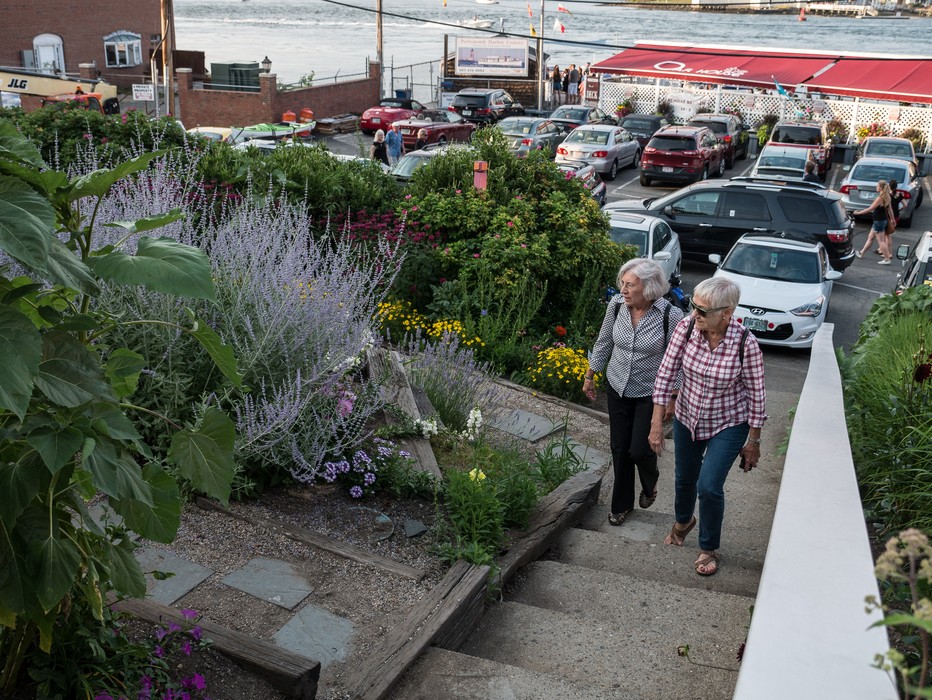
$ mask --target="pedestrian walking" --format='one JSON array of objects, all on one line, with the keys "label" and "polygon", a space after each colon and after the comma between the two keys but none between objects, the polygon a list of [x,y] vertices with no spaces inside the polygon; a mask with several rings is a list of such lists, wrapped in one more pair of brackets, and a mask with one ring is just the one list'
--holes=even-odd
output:
[{"label": "pedestrian walking", "polygon": [[621,291],[610,301],[597,338],[593,347],[583,385],[583,392],[591,400],[595,399],[594,373],[605,373],[614,479],[609,519],[611,525],[622,525],[634,507],[636,469],[641,487],[638,506],[648,509],[656,499],[659,474],[656,455],[648,443],[653,407],[652,394],[657,372],[674,329],[684,313],[663,298],[670,287],[663,270],[655,261],[638,258],[625,263],[619,270],[616,283]]},{"label": "pedestrian walking", "polygon": [[891,209],[891,194],[889,184],[884,180],[879,180],[876,187],[877,195],[869,207],[852,212],[856,216],[863,216],[871,213],[872,225],[868,237],[863,247],[854,254],[860,259],[870,248],[872,243],[875,239],[878,244],[878,249],[883,258],[877,264],[888,265],[892,263],[892,255],[889,237],[886,232],[888,220],[894,219]]},{"label": "pedestrian walking", "polygon": [[[891,178],[888,183],[890,189],[891,195],[890,209],[893,216],[892,224],[888,221],[886,231],[888,235],[893,235],[899,223],[900,215],[900,211],[905,193],[899,190],[898,183],[896,179]],[[892,255],[892,242],[888,241],[890,248]]]},{"label": "pedestrian walking", "polygon": [[567,103],[574,104],[578,103],[578,92],[580,77],[579,71],[574,64],[571,64],[569,70],[567,92]]},{"label": "pedestrian walking", "polygon": [[388,156],[387,147],[385,140],[385,132],[380,129],[375,132],[373,142],[370,149],[370,158],[381,162],[386,165],[390,165]]},{"label": "pedestrian walking", "polygon": [[[680,547],[697,522],[695,511],[698,498],[700,552],[694,566],[697,575],[708,576],[716,574],[720,563],[719,549],[724,511],[724,484],[733,463],[740,454],[742,471],[748,472],[759,463],[761,430],[766,419],[763,356],[755,337],[733,317],[741,292],[734,282],[724,278],[710,278],[696,286],[691,303],[692,313],[677,325],[659,368],[653,391],[653,413],[648,443],[658,456],[664,449],[663,418],[673,405],[675,416],[673,423],[675,467],[675,522],[663,543]],[[677,398],[677,381],[681,382]]]},{"label": "pedestrian walking", "polygon": [[414,145],[413,150],[421,150],[427,145],[428,133],[426,129],[422,128],[417,132],[417,138]]},{"label": "pedestrian walking", "polygon": [[390,165],[394,165],[404,153],[404,147],[403,138],[397,125],[393,124],[386,135],[385,139]]}]

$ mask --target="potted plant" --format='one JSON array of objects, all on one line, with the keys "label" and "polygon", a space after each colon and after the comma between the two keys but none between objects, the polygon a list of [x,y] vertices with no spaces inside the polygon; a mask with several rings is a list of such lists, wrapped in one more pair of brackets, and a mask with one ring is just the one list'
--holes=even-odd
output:
[{"label": "potted plant", "polygon": [[832,119],[826,123],[826,131],[828,136],[834,144],[839,145],[845,144],[847,140],[847,129],[844,123],[838,119]]},{"label": "potted plant", "polygon": [[908,128],[899,134],[899,137],[909,140],[913,145],[914,150],[919,153],[922,149],[925,139],[921,131],[915,128]]},{"label": "potted plant", "polygon": [[633,112],[633,102],[630,97],[627,97],[617,104],[616,111],[616,116],[620,118],[624,117]]}]

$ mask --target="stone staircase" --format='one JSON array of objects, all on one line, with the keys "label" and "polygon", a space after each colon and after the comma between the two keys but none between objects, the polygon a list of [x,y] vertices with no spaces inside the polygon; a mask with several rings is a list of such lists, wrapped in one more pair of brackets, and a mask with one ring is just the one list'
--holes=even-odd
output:
[{"label": "stone staircase", "polygon": [[487,607],[483,620],[457,651],[430,647],[402,678],[389,697],[395,700],[530,700],[677,699],[714,700],[731,698],[738,675],[738,654],[746,634],[762,568],[782,470],[782,458],[776,454],[787,424],[787,413],[799,394],[788,385],[789,392],[771,392],[768,398],[771,419],[764,433],[763,453],[768,456],[761,467],[746,475],[735,467],[726,484],[726,512],[722,538],[722,562],[717,576],[699,577],[692,567],[698,553],[697,530],[691,532],[682,548],[662,544],[673,522],[673,477],[672,440],[662,458],[659,497],[650,510],[635,510],[623,526],[613,528],[607,521],[612,484],[611,469],[607,467],[598,503],[576,527],[566,530],[544,558],[527,566],[510,581],[498,602]]}]

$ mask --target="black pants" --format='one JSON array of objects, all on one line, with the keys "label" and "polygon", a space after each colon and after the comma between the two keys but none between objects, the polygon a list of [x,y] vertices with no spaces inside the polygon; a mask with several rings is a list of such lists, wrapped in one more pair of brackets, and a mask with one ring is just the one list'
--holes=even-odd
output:
[{"label": "black pants", "polygon": [[608,412],[610,419],[610,441],[614,472],[614,484],[611,503],[611,513],[623,513],[633,509],[635,493],[634,484],[634,473],[637,466],[642,490],[648,494],[652,494],[660,477],[656,457],[648,443],[653,407],[652,396],[633,398],[619,396],[610,385],[607,389]]}]

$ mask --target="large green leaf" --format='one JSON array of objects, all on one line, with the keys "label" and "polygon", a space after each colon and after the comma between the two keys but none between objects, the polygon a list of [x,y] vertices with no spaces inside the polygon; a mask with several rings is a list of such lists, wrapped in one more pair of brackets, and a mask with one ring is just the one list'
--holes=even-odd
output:
[{"label": "large green leaf", "polygon": [[36,270],[46,269],[50,243],[55,229],[55,213],[48,200],[36,192],[27,184],[17,178],[0,176],[0,248],[16,259]]},{"label": "large green leaf", "polygon": [[41,533],[41,538],[30,542],[29,547],[29,564],[34,576],[31,582],[37,597],[44,610],[50,611],[58,604],[71,588],[81,562],[81,555],[77,547],[69,538],[62,535],[59,522],[54,521]]},{"label": "large green leaf", "polygon": [[12,121],[4,119],[0,121],[0,159],[20,161],[44,169],[45,164],[38,149],[31,140],[22,135]]},{"label": "large green leaf", "polygon": [[235,427],[231,420],[219,409],[209,408],[204,415],[201,427],[196,431],[180,431],[174,435],[168,454],[169,458],[179,469],[182,476],[190,481],[195,488],[224,503],[228,502],[234,470],[233,457],[233,448],[235,437]]},{"label": "large green leaf", "polygon": [[95,484],[101,491],[115,499],[135,499],[151,507],[153,503],[152,487],[143,479],[140,467],[125,450],[119,448],[112,442],[104,437],[95,442],[94,448],[83,452],[83,466],[93,475]]},{"label": "large green leaf", "polygon": [[138,598],[144,597],[146,593],[146,581],[140,566],[134,555],[134,546],[130,540],[125,538],[116,544],[108,547],[107,556],[108,573],[115,590],[118,594],[123,594]]},{"label": "large green leaf", "polygon": [[43,336],[43,352],[36,384],[49,400],[62,406],[76,407],[94,399],[111,400],[115,398],[111,388],[104,375],[96,354],[89,350],[80,342],[67,333],[55,331],[50,331]]},{"label": "large green leaf", "polygon": [[146,365],[145,357],[126,348],[118,348],[111,353],[104,367],[105,373],[118,397],[122,398],[132,395],[136,389],[141,371]]},{"label": "large green leaf", "polygon": [[59,239],[53,239],[50,243],[46,264],[45,275],[53,282],[84,293],[93,295],[98,292],[99,288],[91,270],[71,251]]},{"label": "large green leaf", "polygon": [[243,379],[238,370],[238,364],[232,347],[224,344],[218,334],[205,322],[197,317],[191,310],[187,309],[188,314],[192,321],[192,327],[188,332],[196,338],[208,353],[221,371],[237,388],[241,388]]},{"label": "large green leaf", "polygon": [[92,424],[95,430],[116,440],[137,440],[141,438],[133,423],[116,404],[103,402],[96,402],[91,406],[93,419]]},{"label": "large green leaf", "polygon": [[132,221],[116,221],[105,224],[105,226],[118,227],[125,229],[127,233],[139,233],[159,228],[185,217],[180,208],[176,208],[165,213]]},{"label": "large green leaf", "polygon": [[31,459],[27,456],[16,462],[0,462],[0,493],[4,494],[0,500],[0,522],[6,527],[7,531],[12,531],[17,519],[20,515],[41,490],[47,487],[51,477],[50,473],[44,469],[38,459]]},{"label": "large green leaf", "polygon": [[151,161],[163,155],[165,151],[153,151],[136,157],[122,163],[112,169],[100,169],[74,179],[69,196],[72,201],[88,196],[103,197],[117,181],[128,175],[146,168]]},{"label": "large green leaf", "polygon": [[150,484],[154,503],[150,506],[132,499],[120,500],[111,500],[111,504],[116,512],[122,515],[127,526],[134,532],[150,540],[169,544],[174,540],[180,521],[181,502],[177,483],[174,478],[157,465],[151,462],[142,470],[143,478]]},{"label": "large green leaf", "polygon": [[143,286],[151,290],[189,297],[214,300],[215,294],[209,262],[203,251],[167,238],[154,239],[143,237],[139,240],[136,256],[131,256],[121,252],[114,252],[98,257],[92,257],[87,261],[98,277],[119,284],[131,286]]},{"label": "large green leaf", "polygon": [[11,530],[0,520],[0,624],[12,615],[17,615],[22,613],[25,607],[23,583],[23,573],[20,560],[16,556]]},{"label": "large green leaf", "polygon": [[22,420],[25,415],[32,392],[34,381],[38,374],[42,348],[42,338],[33,323],[25,316],[9,306],[0,305],[0,382],[0,409],[9,410]]},{"label": "large green leaf", "polygon": [[12,160],[5,160],[0,155],[0,172],[20,179],[31,185],[37,191],[41,194],[46,194],[53,197],[58,190],[68,186],[69,182],[67,175],[62,172],[54,170],[38,170],[30,165],[24,165]]},{"label": "large green leaf", "polygon": [[84,437],[80,430],[70,426],[57,426],[55,427],[41,427],[34,430],[26,437],[26,442],[39,453],[50,473],[55,474],[70,460],[74,458],[75,454],[81,447]]}]

